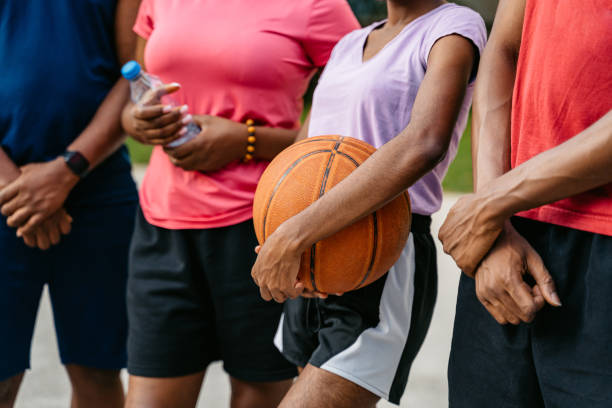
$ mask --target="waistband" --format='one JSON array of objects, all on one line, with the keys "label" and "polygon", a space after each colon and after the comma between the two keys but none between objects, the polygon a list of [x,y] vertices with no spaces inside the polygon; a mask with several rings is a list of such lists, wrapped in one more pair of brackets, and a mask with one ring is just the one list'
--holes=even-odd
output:
[{"label": "waistband", "polygon": [[430,230],[432,221],[431,216],[426,216],[418,214],[412,214],[411,233],[430,233]]}]

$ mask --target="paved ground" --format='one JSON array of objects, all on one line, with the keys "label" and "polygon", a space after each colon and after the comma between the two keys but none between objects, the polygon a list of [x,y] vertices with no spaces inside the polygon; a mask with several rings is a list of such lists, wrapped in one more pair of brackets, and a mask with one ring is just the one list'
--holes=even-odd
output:
[{"label": "paved ground", "polygon": [[[446,369],[450,345],[459,272],[449,257],[445,255],[439,250],[438,258],[439,272],[439,286],[437,303],[431,327],[422,349],[413,366],[407,390],[400,407],[415,407],[438,408],[447,407],[447,392]],[[64,408],[69,406],[70,386],[59,360],[48,297],[46,293],[42,300],[37,322],[32,350],[32,370],[27,373],[16,404],[17,408]],[[229,386],[227,377],[218,363],[210,367],[206,377],[198,407],[214,408],[229,407]],[[449,207],[457,198],[453,195],[446,195],[443,210],[434,219],[434,237]],[[380,402],[379,408],[394,407],[390,403]],[[142,169],[137,169],[135,177],[140,178]]]}]

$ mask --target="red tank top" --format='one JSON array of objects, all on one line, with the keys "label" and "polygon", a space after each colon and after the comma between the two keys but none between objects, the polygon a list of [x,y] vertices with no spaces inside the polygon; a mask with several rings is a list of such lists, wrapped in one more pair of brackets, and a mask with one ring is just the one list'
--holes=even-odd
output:
[{"label": "red tank top", "polygon": [[[512,118],[511,163],[515,167],[544,151],[553,148],[584,130],[612,109],[612,0],[527,0],[520,53],[513,98]],[[612,235],[612,183],[576,196],[518,214],[523,217],[605,235]]]}]

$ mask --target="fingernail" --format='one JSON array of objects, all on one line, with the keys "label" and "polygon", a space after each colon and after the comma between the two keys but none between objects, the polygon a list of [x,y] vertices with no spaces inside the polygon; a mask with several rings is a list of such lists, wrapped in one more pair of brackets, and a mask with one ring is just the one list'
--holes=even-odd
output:
[{"label": "fingernail", "polygon": [[180,83],[176,82],[173,82],[168,85],[180,87],[181,86]]},{"label": "fingernail", "polygon": [[182,120],[182,123],[185,124],[187,124],[191,122],[192,120],[193,119],[191,114],[186,115]]},{"label": "fingernail", "polygon": [[163,110],[164,113],[167,113],[171,111],[172,109],[172,107],[168,105],[165,105],[162,110]]},{"label": "fingernail", "polygon": [[558,295],[556,292],[552,292],[551,295],[551,297],[556,306],[560,307],[562,304]]},{"label": "fingernail", "polygon": [[180,109],[180,113],[183,114],[187,113],[188,109],[188,105],[183,105]]},{"label": "fingernail", "polygon": [[187,129],[186,127],[182,127],[180,131],[177,133],[181,136],[185,135],[187,133]]}]

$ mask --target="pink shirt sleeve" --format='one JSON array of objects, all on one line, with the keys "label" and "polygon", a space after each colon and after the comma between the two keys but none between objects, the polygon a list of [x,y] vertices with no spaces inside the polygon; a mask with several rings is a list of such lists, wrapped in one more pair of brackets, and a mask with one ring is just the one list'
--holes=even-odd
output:
[{"label": "pink shirt sleeve", "polygon": [[143,0],[140,6],[138,14],[135,23],[133,27],[133,31],[141,37],[145,39],[148,39],[152,32],[154,28],[153,5],[154,0]]},{"label": "pink shirt sleeve", "polygon": [[303,45],[309,57],[316,66],[321,67],[326,64],[335,45],[344,35],[360,27],[359,23],[346,0],[314,0],[312,3],[308,2],[309,6],[304,12],[310,13],[307,21],[306,34]]}]

